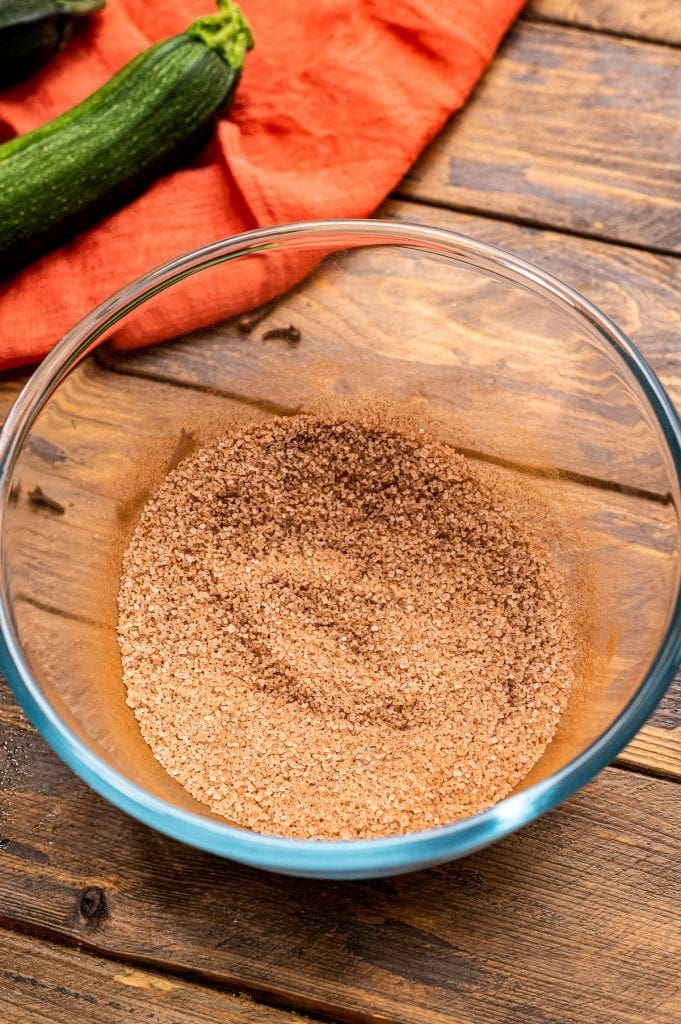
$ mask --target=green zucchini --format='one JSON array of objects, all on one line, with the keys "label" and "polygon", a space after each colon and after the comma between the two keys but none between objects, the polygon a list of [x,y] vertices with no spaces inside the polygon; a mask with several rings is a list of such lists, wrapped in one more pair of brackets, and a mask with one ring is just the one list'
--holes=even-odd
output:
[{"label": "green zucchini", "polygon": [[62,48],[68,40],[73,30],[74,20],[98,10],[104,6],[105,0],[0,0],[0,87],[15,84],[34,72]]},{"label": "green zucchini", "polygon": [[154,177],[176,165],[206,139],[217,111],[225,108],[236,88],[246,52],[253,44],[251,33],[238,7],[229,0],[218,0],[218,13],[196,20],[184,33],[156,44],[136,57],[101,88],[76,107],[35,130],[0,145],[0,273],[6,276],[40,253],[109,212],[140,192]]}]

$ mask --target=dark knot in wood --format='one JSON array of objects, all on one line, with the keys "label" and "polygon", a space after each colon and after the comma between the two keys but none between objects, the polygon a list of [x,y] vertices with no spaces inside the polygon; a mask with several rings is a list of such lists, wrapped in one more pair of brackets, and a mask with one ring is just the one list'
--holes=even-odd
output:
[{"label": "dark knot in wood", "polygon": [[88,923],[91,928],[97,928],[108,915],[107,899],[105,890],[100,887],[93,886],[87,888],[82,891],[78,899],[78,909],[80,914]]}]

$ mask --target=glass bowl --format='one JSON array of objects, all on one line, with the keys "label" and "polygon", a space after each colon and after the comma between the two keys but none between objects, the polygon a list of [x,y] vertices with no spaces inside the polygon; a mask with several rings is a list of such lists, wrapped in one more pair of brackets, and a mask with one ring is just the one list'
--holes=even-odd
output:
[{"label": "glass bowl", "polygon": [[[36,371],[12,409],[0,437],[0,583],[1,665],[22,707],[52,747],[84,780],[121,809],[174,838],[237,861],[285,873],[332,878],[370,877],[415,870],[465,855],[515,830],[567,797],[613,759],[643,724],[671,681],[680,657],[679,526],[680,422],[658,379],[628,339],[589,301],[538,268],[499,249],[446,231],[397,222],[341,221],[297,224],[246,233],[179,257],[120,290],[75,326]],[[574,596],[584,603],[589,652],[553,743],[515,792],[483,813],[431,830],[372,840],[334,841],[295,840],[260,834],[229,824],[193,799],[153,758],[125,701],[115,626],[121,555],[141,507],[172,465],[227,424],[376,397],[434,418],[443,439],[517,483],[527,497],[527,515],[544,503],[566,526],[554,549]],[[239,317],[275,295],[276,302]]]}]

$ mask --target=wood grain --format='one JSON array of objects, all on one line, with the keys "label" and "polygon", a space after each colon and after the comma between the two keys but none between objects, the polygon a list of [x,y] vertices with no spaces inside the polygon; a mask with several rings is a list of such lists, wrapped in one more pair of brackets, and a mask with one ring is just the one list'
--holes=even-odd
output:
[{"label": "wood grain", "polygon": [[524,17],[612,33],[637,39],[670,44],[681,44],[681,14],[676,0],[531,0],[524,13]]},{"label": "wood grain", "polygon": [[679,671],[670,687],[650,719],[649,724],[669,731],[677,729],[681,726],[681,671]]},{"label": "wood grain", "polygon": [[390,218],[426,224],[461,233],[507,250],[541,267],[582,293],[608,314],[636,345],[660,378],[677,406],[681,407],[681,352],[679,344],[678,296],[681,289],[681,259],[627,248],[590,239],[567,237],[559,232],[515,224],[496,219],[396,200],[385,204],[380,213]]},{"label": "wood grain", "polygon": [[[104,352],[98,357],[105,367],[139,377],[213,391],[249,404],[289,412],[361,399],[375,404],[377,394],[402,406],[421,402],[448,419],[462,449],[531,469],[577,477],[647,495],[668,504],[669,477],[654,434],[620,380],[619,370],[567,319],[518,290],[446,264],[425,261],[407,250],[388,259],[383,252],[361,252],[325,264],[306,285],[287,297],[262,325],[259,336],[244,339],[228,321],[154,350],[118,356]],[[294,348],[264,339],[270,328],[291,323],[302,332],[302,342]]]},{"label": "wood grain", "polygon": [[[537,310],[509,298],[503,314],[504,295],[492,290],[479,297],[493,309],[487,328],[476,311],[477,292],[469,280],[415,259],[410,264],[355,260],[351,288],[344,277],[348,270],[326,268],[312,282],[284,300],[253,335],[256,341],[270,324],[294,322],[303,330],[303,342],[294,351],[271,344],[251,344],[228,326],[188,342],[115,359],[122,371],[190,385],[207,384],[227,392],[272,399],[289,408],[324,393],[316,363],[325,353],[347,366],[349,379],[391,377],[389,384],[408,390],[409,381],[393,384],[408,359],[413,361],[411,391],[451,394],[454,405],[467,400],[466,416],[480,425],[489,420],[492,436],[479,438],[486,450],[519,461],[544,461],[591,476],[595,461],[602,463],[602,476],[650,490],[667,488],[663,476],[656,480],[650,456],[654,441],[648,431],[625,425],[632,408],[616,408],[617,388],[606,385],[605,371],[579,356],[569,357],[570,339],[552,347],[546,337],[553,328],[559,338],[564,325],[544,322]],[[678,293],[681,286],[681,260],[670,258],[416,204],[395,202],[384,206],[382,215],[453,229],[508,249],[558,275],[600,305],[639,346],[676,400],[681,400],[681,357],[678,344]],[[359,359],[363,345],[375,349],[376,360],[364,371]],[[507,417],[511,429],[498,429],[492,409]],[[523,432],[517,431],[517,409],[522,405]],[[407,315],[410,303],[421,311],[421,318]],[[404,353],[398,352],[394,334],[401,338]],[[348,387],[342,371],[337,386]]]},{"label": "wood grain", "polygon": [[0,375],[0,423],[4,422],[4,420],[11,406],[20,392],[25,382],[28,378],[28,374],[16,375],[8,374]]},{"label": "wood grain", "polygon": [[466,108],[449,123],[404,179],[398,193],[426,202],[493,215],[668,252],[681,252],[681,178],[678,172],[681,155],[681,61],[676,50],[558,26],[523,21],[514,28]]},{"label": "wood grain", "polygon": [[[385,205],[381,215],[431,225],[462,233],[508,250],[542,267],[583,293],[608,313],[636,344],[658,375],[677,407],[681,407],[681,350],[679,346],[678,296],[681,291],[681,259],[637,251],[589,239],[566,237],[560,233],[408,202],[394,201]],[[649,721],[650,726],[673,731],[681,726],[681,671]],[[664,756],[654,738],[646,739],[648,725],[641,732],[643,743],[633,754],[621,753],[627,763],[658,771],[665,767]],[[681,738],[677,732],[668,738],[663,749],[679,749]],[[666,764],[666,771],[678,777],[677,759],[675,755]],[[648,762],[647,754],[658,751]]]},{"label": "wood grain", "polygon": [[152,1021],[157,1024],[303,1024],[299,1016],[255,1003],[250,999],[229,994],[175,977],[82,953],[74,949],[0,929],[0,1018],[8,1024],[35,1024],[38,1020],[56,1024],[120,1024],[128,1022]]},{"label": "wood grain", "polygon": [[618,763],[631,767],[642,769],[681,780],[681,726],[672,731],[649,725],[640,730],[634,740],[618,755]]},{"label": "wood grain", "polygon": [[[164,838],[114,810],[72,776],[30,730],[0,728],[0,923],[130,961],[235,986],[265,1001],[350,1022],[396,1020],[403,1024],[478,1023],[577,1024],[674,1024],[679,1019],[679,964],[678,785],[610,768],[573,799],[513,837],[466,860],[412,876],[364,883],[318,883],[282,878],[230,864]],[[92,914],[92,890],[103,890],[107,915]],[[90,917],[82,913],[87,892]]]},{"label": "wood grain", "polygon": [[[638,346],[653,367],[675,401],[681,406],[681,353],[678,342],[678,295],[681,288],[681,260],[577,238],[567,238],[558,232],[529,228],[497,220],[397,200],[388,204],[380,211],[382,216],[429,224],[464,233],[507,249],[543,267],[584,293],[610,315]],[[4,415],[17,393],[22,381],[0,381],[0,415]],[[158,364],[164,361],[163,348],[149,354],[147,363],[134,356],[135,371],[153,373]],[[133,360],[127,365],[120,356],[118,364],[121,369],[133,369]],[[168,377],[170,372],[161,365],[161,369]]]}]

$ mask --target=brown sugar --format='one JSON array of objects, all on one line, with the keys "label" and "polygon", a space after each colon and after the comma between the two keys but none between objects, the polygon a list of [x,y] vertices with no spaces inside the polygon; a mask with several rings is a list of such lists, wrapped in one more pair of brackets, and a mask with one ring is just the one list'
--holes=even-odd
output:
[{"label": "brown sugar", "polygon": [[476,464],[435,439],[357,420],[295,416],[255,425],[200,450],[173,470],[143,512],[124,559],[119,602],[119,635],[128,701],[156,758],[192,795],[235,824],[266,833],[314,839],[377,837],[436,826],[476,813],[510,793],[550,743],[568,696],[574,671],[575,642],[562,581],[546,546],[511,510],[502,493]]}]

